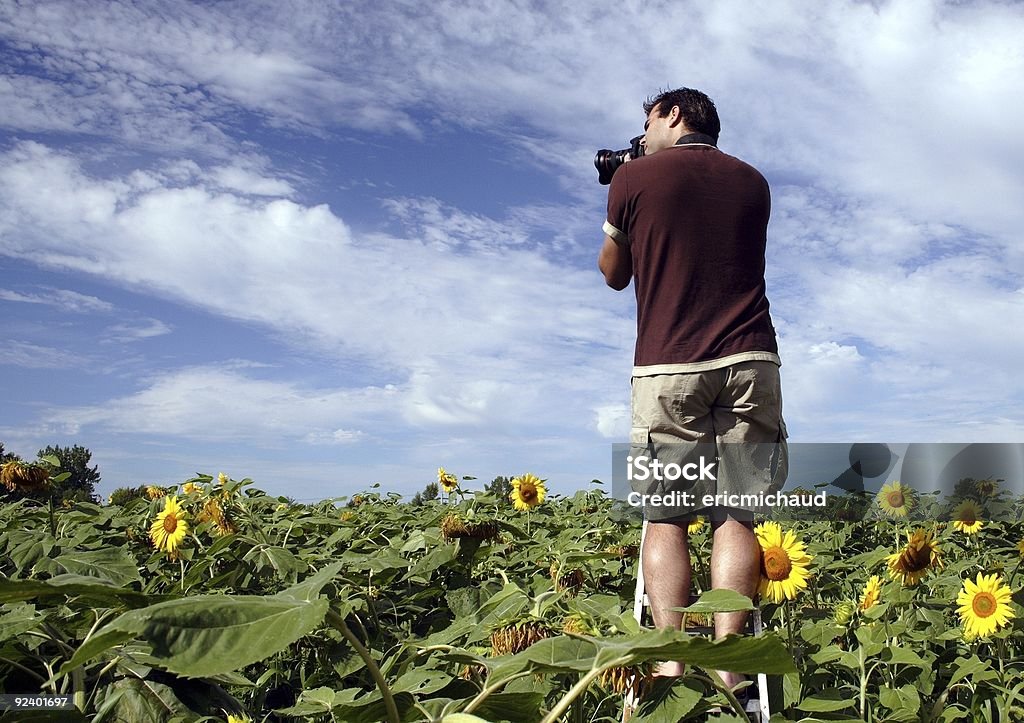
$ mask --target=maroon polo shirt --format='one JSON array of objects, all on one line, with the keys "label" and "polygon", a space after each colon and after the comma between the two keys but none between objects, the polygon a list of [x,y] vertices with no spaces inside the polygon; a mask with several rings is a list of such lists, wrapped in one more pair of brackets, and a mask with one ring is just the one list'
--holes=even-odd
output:
[{"label": "maroon polo shirt", "polygon": [[709,145],[692,143],[670,147],[625,164],[614,173],[609,192],[607,233],[619,243],[627,243],[631,250],[637,306],[637,338],[634,365],[694,364],[752,352],[777,354],[778,348],[765,291],[765,247],[770,208],[770,191],[766,180],[754,167]]}]

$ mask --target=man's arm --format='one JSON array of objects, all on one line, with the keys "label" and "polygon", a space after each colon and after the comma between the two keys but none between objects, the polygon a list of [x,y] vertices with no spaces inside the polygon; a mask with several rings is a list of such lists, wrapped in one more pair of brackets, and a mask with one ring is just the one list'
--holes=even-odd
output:
[{"label": "man's arm", "polygon": [[607,285],[616,290],[625,289],[630,283],[633,273],[633,268],[631,252],[628,245],[618,243],[606,234],[598,261],[598,267],[605,277]]}]

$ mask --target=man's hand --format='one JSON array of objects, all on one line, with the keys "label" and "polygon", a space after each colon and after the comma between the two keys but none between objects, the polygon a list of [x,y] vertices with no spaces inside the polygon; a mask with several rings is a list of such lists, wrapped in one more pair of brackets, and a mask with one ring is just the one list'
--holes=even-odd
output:
[{"label": "man's hand", "polygon": [[607,285],[616,290],[626,289],[632,279],[633,267],[631,254],[629,246],[616,243],[611,237],[606,235],[603,246],[599,254],[598,265],[606,280]]}]

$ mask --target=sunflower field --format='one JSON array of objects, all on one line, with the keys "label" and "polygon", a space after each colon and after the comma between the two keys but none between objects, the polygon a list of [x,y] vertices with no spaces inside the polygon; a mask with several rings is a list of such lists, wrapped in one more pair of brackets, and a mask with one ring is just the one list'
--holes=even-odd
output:
[{"label": "sunflower field", "polygon": [[[680,631],[642,629],[632,614],[641,525],[636,513],[592,485],[570,497],[549,494],[537,475],[517,476],[507,499],[472,490],[472,481],[439,469],[442,498],[415,505],[378,490],[304,506],[257,490],[251,481],[204,475],[118,503],[45,506],[28,499],[0,508],[0,693],[63,695],[73,700],[76,710],[7,711],[0,720],[37,721],[471,721],[621,721],[627,692],[639,698],[632,722],[735,720],[736,692],[725,688],[714,670],[769,674],[773,720],[922,721],[1024,721],[1024,610],[1020,593],[1024,540],[1024,501],[1005,493],[995,480],[962,480],[952,522],[916,521],[906,512],[929,502],[889,484],[856,520],[842,504],[830,509],[831,520],[763,520],[756,530],[763,560],[759,603],[765,633],[713,641],[699,631],[714,613],[751,608],[750,599],[709,589],[710,526],[696,521],[690,531],[695,591]],[[4,485],[46,484],[52,461],[2,469]],[[683,660],[687,673],[679,679],[652,678],[651,670],[661,660]]]}]

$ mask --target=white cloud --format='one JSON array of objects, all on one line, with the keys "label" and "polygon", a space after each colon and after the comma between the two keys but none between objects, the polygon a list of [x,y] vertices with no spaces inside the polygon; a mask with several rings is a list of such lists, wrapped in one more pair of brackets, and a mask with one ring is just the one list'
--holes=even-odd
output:
[{"label": "white cloud", "polygon": [[220,187],[229,191],[236,191],[246,195],[271,196],[292,196],[295,192],[290,184],[280,179],[269,178],[254,170],[237,166],[221,166],[213,169],[210,175],[213,181]]},{"label": "white cloud", "polygon": [[0,365],[10,365],[32,369],[54,369],[69,368],[81,366],[82,361],[79,355],[68,351],[17,340],[7,340],[0,344]]},{"label": "white cloud", "polygon": [[157,319],[147,319],[140,322],[116,324],[105,329],[104,338],[108,340],[119,342],[130,342],[165,335],[172,332],[172,327]]},{"label": "white cloud", "polygon": [[388,406],[395,393],[394,388],[379,388],[318,390],[244,375],[233,365],[186,368],[154,377],[144,389],[97,405],[64,408],[51,414],[47,421],[58,427],[79,429],[95,425],[120,434],[170,435],[195,440],[299,440],[306,439],[320,443],[325,437],[339,443],[347,435],[361,435],[361,430],[351,428],[371,410],[377,411]]},{"label": "white cloud", "polygon": [[[593,403],[589,391],[629,373],[615,361],[629,352],[632,322],[611,310],[615,306],[597,271],[561,267],[545,258],[545,248],[522,248],[526,231],[438,206],[434,201],[395,202],[394,208],[406,208],[410,237],[356,236],[324,206],[306,207],[285,199],[253,199],[201,186],[141,188],[127,180],[100,181],[87,175],[71,158],[35,144],[22,144],[0,160],[0,187],[6,200],[0,211],[0,251],[49,267],[85,271],[234,318],[262,323],[300,347],[312,346],[335,357],[369,361],[376,373],[405,388],[403,397],[384,400],[376,415],[386,417],[392,408],[413,427],[483,425],[544,430],[575,423],[586,427]],[[110,405],[107,411],[72,415],[83,424],[133,420],[124,428],[179,433],[189,430],[176,397],[214,394],[214,387],[191,375],[177,378],[170,395],[159,394],[164,385]],[[549,400],[578,389],[588,392],[552,408]],[[40,181],[61,192],[42,199],[32,190]],[[152,334],[167,331],[162,321],[146,327]],[[331,421],[317,427],[349,429],[347,425]],[[198,385],[186,396],[185,382]]]},{"label": "white cloud", "polygon": [[99,298],[64,289],[47,289],[42,293],[25,293],[7,289],[0,289],[0,300],[49,306],[72,312],[82,313],[109,312],[114,309],[113,305]]}]

